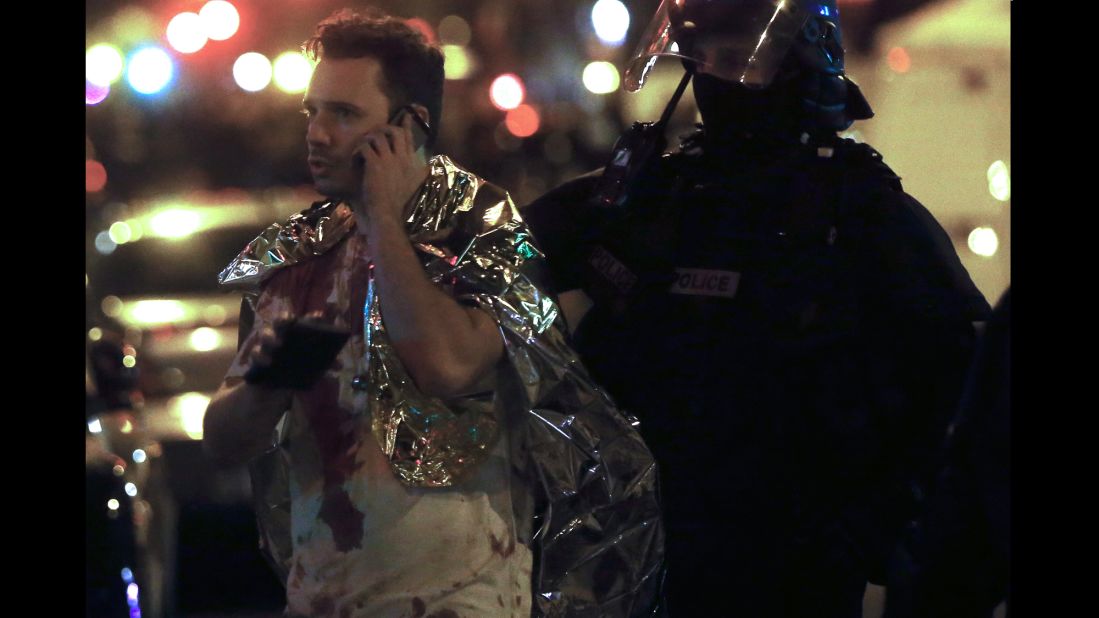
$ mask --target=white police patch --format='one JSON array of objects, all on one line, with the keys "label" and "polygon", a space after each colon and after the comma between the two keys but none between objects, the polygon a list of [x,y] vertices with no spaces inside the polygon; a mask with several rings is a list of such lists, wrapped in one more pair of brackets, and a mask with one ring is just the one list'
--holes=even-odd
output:
[{"label": "white police patch", "polygon": [[710,296],[732,298],[736,294],[741,273],[733,271],[698,269],[676,268],[676,277],[668,291],[677,294]]}]

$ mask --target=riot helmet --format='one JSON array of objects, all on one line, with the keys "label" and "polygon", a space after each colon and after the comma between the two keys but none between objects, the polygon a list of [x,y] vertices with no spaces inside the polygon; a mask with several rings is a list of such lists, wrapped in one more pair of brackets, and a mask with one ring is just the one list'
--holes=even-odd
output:
[{"label": "riot helmet", "polygon": [[632,92],[640,90],[659,57],[679,58],[694,74],[706,75],[753,90],[766,89],[777,82],[798,81],[803,105],[819,125],[834,129],[847,128],[852,120],[872,117],[873,113],[857,88],[845,75],[843,46],[836,0],[662,0],[626,69],[625,88]]}]

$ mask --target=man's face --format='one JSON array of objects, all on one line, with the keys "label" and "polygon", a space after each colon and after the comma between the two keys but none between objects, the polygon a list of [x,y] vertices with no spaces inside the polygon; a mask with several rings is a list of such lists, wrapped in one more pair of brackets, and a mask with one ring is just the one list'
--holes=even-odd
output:
[{"label": "man's face", "polygon": [[361,158],[353,155],[363,135],[388,122],[389,99],[382,91],[379,84],[383,78],[381,65],[374,57],[341,59],[322,59],[316,66],[304,98],[303,106],[309,120],[307,129],[308,163],[317,191],[332,199],[351,199],[359,196],[362,181]]}]

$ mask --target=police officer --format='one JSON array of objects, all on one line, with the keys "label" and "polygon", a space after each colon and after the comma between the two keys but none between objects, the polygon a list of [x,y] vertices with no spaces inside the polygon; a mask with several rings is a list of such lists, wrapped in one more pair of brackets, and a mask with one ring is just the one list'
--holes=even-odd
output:
[{"label": "police officer", "polygon": [[[834,0],[663,0],[626,72],[626,88],[640,90],[657,57],[676,57],[687,72],[660,123],[638,124],[620,140],[607,167],[550,191],[522,211],[545,249],[581,357],[599,383],[636,417],[660,467],[667,528],[668,600],[672,616],[708,615],[701,608],[715,605],[728,616],[859,617],[866,582],[883,582],[886,562],[908,517],[960,392],[974,339],[973,322],[983,319],[990,308],[959,261],[950,240],[927,210],[903,190],[899,179],[871,147],[838,137],[837,132],[873,114],[855,84],[845,75],[839,16]],[[663,153],[663,125],[690,79],[704,123],[674,151]]]}]

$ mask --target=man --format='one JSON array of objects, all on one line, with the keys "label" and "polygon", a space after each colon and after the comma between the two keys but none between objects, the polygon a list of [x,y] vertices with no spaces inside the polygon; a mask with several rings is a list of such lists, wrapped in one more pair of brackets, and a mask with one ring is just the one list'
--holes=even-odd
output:
[{"label": "man", "polygon": [[[626,73],[627,88],[639,89],[658,56],[677,57],[688,71],[660,123],[638,125],[621,139],[607,169],[564,184],[522,210],[545,249],[578,352],[596,380],[639,421],[660,467],[666,520],[670,614],[677,616],[703,615],[703,602],[715,603],[727,616],[858,617],[867,580],[882,582],[883,564],[912,508],[912,483],[920,478],[957,399],[973,339],[973,320],[982,320],[989,307],[958,260],[949,239],[928,212],[901,189],[901,184],[870,147],[837,137],[837,132],[872,113],[844,68],[837,7],[833,0],[664,0]],[[664,123],[690,79],[704,123],[676,152],[661,155]]]},{"label": "man", "polygon": [[[288,614],[302,616],[522,616],[594,611],[615,615],[643,615],[655,606],[660,577],[662,534],[652,459],[633,426],[591,382],[565,342],[557,305],[540,290],[541,255],[507,194],[440,155],[429,160],[414,139],[414,123],[427,127],[425,148],[436,136],[443,84],[443,55],[400,19],[341,12],[322,22],[304,49],[318,61],[304,100],[310,169],[319,191],[330,198],[265,231],[220,274],[223,285],[244,288],[254,307],[254,322],[205,417],[205,442],[213,454],[228,462],[251,461],[264,547],[287,586]],[[286,358],[291,319],[314,317],[352,333],[331,367],[314,384],[294,390],[285,382],[258,381],[249,370],[273,369]],[[412,111],[396,127],[387,121],[402,109]]]}]

